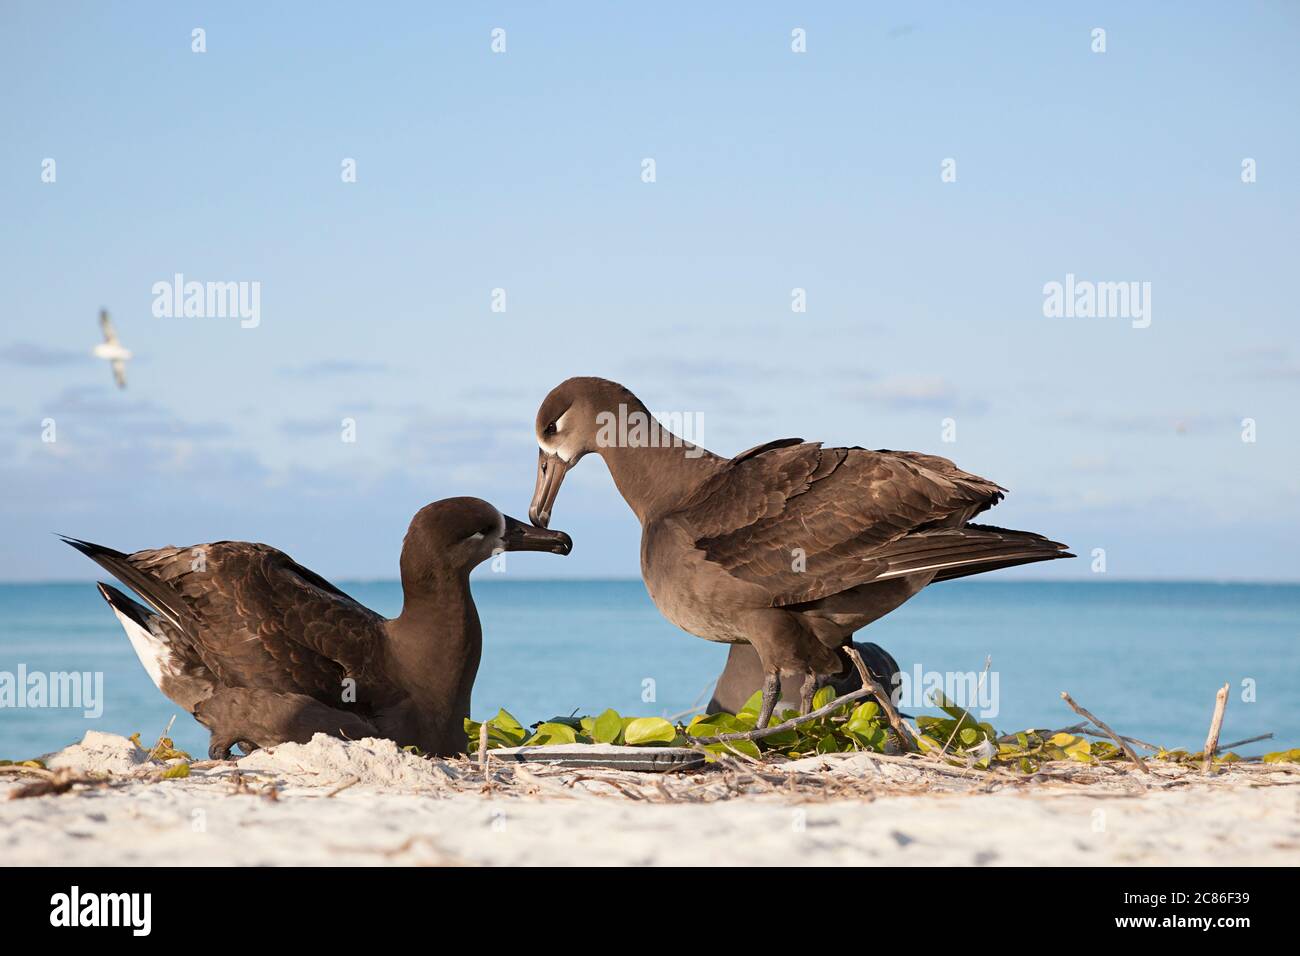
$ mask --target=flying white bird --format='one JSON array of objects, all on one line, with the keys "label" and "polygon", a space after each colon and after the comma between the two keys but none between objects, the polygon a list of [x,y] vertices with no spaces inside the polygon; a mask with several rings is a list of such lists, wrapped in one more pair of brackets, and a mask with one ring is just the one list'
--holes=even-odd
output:
[{"label": "flying white bird", "polygon": [[106,310],[101,310],[99,319],[104,342],[94,347],[93,356],[110,361],[115,381],[119,388],[126,388],[125,363],[132,357],[132,353],[123,347],[120,342]]}]

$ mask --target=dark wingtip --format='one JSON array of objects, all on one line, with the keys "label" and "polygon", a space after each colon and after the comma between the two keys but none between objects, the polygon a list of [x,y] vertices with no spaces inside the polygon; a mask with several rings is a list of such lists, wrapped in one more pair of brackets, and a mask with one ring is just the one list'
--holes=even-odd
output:
[{"label": "dark wingtip", "polygon": [[57,537],[66,544],[73,547],[84,554],[89,555],[95,547],[90,543],[80,539],[54,532]]}]

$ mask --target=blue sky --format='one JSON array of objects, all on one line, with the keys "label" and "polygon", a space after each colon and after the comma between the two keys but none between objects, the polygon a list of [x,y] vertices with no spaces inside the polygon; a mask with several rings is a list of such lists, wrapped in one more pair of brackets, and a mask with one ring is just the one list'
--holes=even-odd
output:
[{"label": "blue sky", "polygon": [[[1300,580],[1300,342],[1293,310],[1300,157],[1300,9],[1292,4],[1000,5],[991,13],[963,4],[536,4],[285,5],[7,3],[0,12],[0,254],[8,300],[0,336],[1,579],[91,578],[94,569],[49,534],[60,531],[126,549],[231,538],[268,541],[332,578],[393,576],[406,521],[427,500],[471,493],[525,515],[535,467],[532,415],[549,388],[574,373],[619,379],[654,408],[702,415],[705,446],[729,454],[776,436],[937,452],[1012,489],[992,521],[1048,534],[1086,554],[1104,547],[1111,577]],[[638,528],[595,457],[571,472],[552,521],[575,536],[573,556],[512,555],[511,574],[636,575]],[[154,318],[151,287],[178,272],[193,280],[261,282],[261,325],[220,318]],[[1043,316],[1043,285],[1066,278],[1152,283],[1152,323]],[[135,355],[125,393],[90,354],[102,305]],[[1021,576],[1090,577],[1083,560],[1018,571]],[[806,29],[807,53],[791,52],[791,29]],[[790,311],[794,287],[807,289],[807,313]],[[342,418],[357,420],[357,442],[340,441]],[[207,53],[190,52],[193,28],[206,30]],[[342,159],[356,159],[357,183],[341,182]],[[490,311],[492,289],[506,289],[507,312]],[[1258,182],[1240,181],[1245,157],[1257,161]],[[957,441],[941,442],[942,419],[956,419]],[[1106,53],[1091,51],[1094,27],[1106,29]],[[43,159],[56,160],[57,182],[41,182]],[[489,49],[495,27],[506,30],[506,53]],[[41,442],[43,419],[56,421],[57,442]],[[1245,417],[1256,419],[1257,441],[1240,440]],[[640,180],[645,157],[655,159],[657,182]],[[941,182],[941,162],[952,157],[958,180]]]}]

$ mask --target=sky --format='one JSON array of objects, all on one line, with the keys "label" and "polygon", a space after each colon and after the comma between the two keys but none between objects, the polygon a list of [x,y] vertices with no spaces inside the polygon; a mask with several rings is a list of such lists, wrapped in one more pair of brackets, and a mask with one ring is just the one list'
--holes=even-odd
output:
[{"label": "sky", "polygon": [[[425,502],[473,494],[524,517],[536,469],[535,409],[552,386],[575,374],[620,380],[654,409],[694,415],[706,447],[726,456],[777,437],[939,453],[1011,490],[988,521],[1051,535],[1083,556],[998,576],[1095,579],[1099,548],[1109,578],[1300,580],[1300,340],[1293,311],[1300,198],[1300,7],[1293,4],[833,4],[357,4],[11,3],[0,7],[0,272],[8,299],[0,329],[0,580],[92,579],[96,569],[50,534],[59,531],[126,550],[225,539],[264,540],[332,579],[393,578],[406,522]],[[636,576],[639,527],[594,455],[569,474],[551,522],[575,537],[572,556],[510,555],[509,573],[525,577]],[[155,282],[258,282],[259,319],[155,315]],[[1149,319],[1045,315],[1045,285],[1074,278],[1149,288]],[[92,349],[104,306],[133,357],[122,392]]]}]

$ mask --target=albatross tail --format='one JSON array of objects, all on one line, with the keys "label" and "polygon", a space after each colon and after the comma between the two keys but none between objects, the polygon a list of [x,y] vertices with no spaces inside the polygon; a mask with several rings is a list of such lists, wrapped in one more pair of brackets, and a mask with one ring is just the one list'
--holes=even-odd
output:
[{"label": "albatross tail", "polygon": [[60,535],[61,540],[87,556],[125,584],[149,605],[152,610],[180,630],[184,630],[185,613],[177,595],[169,586],[150,575],[142,572],[131,563],[130,556],[110,548],[81,540]]},{"label": "albatross tail", "polygon": [[934,582],[942,581],[1009,567],[1049,560],[1076,557],[1062,544],[1033,533],[972,524],[957,528],[935,528],[907,535],[895,542],[883,556],[888,562],[888,570],[876,579],[881,580],[919,573],[934,572]]},{"label": "albatross tail", "polygon": [[136,592],[147,603],[140,603],[116,588],[103,582],[97,583],[98,590],[118,619],[136,654],[152,681],[167,697],[192,714],[197,704],[211,696],[217,687],[217,680],[192,645],[183,622],[189,620],[179,596],[166,584],[135,568],[126,554],[84,541],[63,537],[64,541],[92,559]]}]

